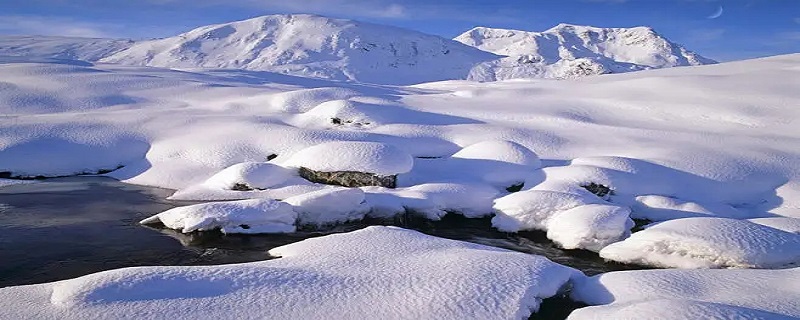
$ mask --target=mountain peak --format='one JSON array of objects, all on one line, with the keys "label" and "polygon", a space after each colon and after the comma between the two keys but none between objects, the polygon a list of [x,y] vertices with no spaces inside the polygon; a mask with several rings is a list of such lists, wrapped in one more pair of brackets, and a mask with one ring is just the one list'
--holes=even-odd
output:
[{"label": "mountain peak", "polygon": [[173,37],[149,41],[143,41],[101,60],[103,62],[176,68],[205,68],[240,69],[277,72],[294,75],[340,80],[350,80],[386,84],[408,84],[465,77],[474,64],[497,57],[493,54],[470,47],[449,39],[401,28],[307,14],[282,14],[262,16],[244,20],[201,27]]}]

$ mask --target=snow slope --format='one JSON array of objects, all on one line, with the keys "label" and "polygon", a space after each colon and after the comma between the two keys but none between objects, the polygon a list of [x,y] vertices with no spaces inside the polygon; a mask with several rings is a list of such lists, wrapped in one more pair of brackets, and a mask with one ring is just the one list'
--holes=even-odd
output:
[{"label": "snow slope", "polygon": [[657,68],[711,64],[716,63],[664,38],[649,27],[621,28],[601,28],[563,24],[559,25],[543,32],[538,32],[480,27],[473,28],[453,39],[479,49],[508,57],[480,64],[475,67],[470,74],[470,79],[485,81],[491,81],[516,78],[572,78],[598,74],[617,73]]},{"label": "snow slope", "polygon": [[17,56],[31,58],[48,58],[74,60],[96,61],[120,51],[126,49],[134,44],[134,40],[118,39],[89,38],[47,36],[2,36],[0,39],[0,55],[5,56]]},{"label": "snow slope", "polygon": [[186,267],[136,267],[106,271],[60,282],[14,287],[0,288],[0,303],[3,307],[2,319],[90,319],[94,318],[139,319],[235,318],[246,319],[361,319],[365,317],[377,319],[524,319],[537,310],[542,299],[553,296],[572,278],[583,277],[579,271],[553,263],[545,258],[476,244],[438,238],[399,228],[372,226],[358,231],[309,239],[270,250],[270,254],[281,258],[262,262],[216,266]]},{"label": "snow slope", "polygon": [[128,48],[99,60],[103,62],[176,68],[214,68],[271,71],[295,75],[340,80],[356,80],[364,82],[390,84],[407,84],[449,79],[463,79],[472,66],[481,61],[493,59],[494,55],[469,47],[448,39],[409,30],[387,26],[319,16],[298,14],[264,16],[241,21],[201,27],[173,37],[162,39],[138,42]]}]

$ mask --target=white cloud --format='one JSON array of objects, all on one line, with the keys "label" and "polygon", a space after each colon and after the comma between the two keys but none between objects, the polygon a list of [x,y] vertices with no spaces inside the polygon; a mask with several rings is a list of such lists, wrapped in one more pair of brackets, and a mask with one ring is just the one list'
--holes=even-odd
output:
[{"label": "white cloud", "polygon": [[100,23],[94,23],[75,20],[71,18],[59,17],[50,17],[26,15],[0,15],[0,33],[7,34],[30,35],[50,35],[63,36],[86,37],[110,37],[114,35],[108,31],[115,27],[114,26]]}]

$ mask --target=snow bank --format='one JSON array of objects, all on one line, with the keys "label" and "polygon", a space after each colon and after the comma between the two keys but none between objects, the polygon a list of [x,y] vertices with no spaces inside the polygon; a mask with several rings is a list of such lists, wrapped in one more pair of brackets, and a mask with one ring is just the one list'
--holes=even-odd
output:
[{"label": "snow bank", "polygon": [[609,204],[598,197],[585,191],[580,194],[541,190],[527,190],[508,195],[495,200],[493,208],[496,216],[492,219],[492,225],[501,231],[512,232],[534,229],[547,231],[547,237],[566,249],[583,249],[598,251],[607,245],[626,238],[634,224],[630,217],[631,212],[629,208]]},{"label": "snow bank", "polygon": [[774,268],[795,265],[800,262],[800,235],[786,232],[747,221],[721,218],[685,218],[658,223],[634,234],[626,240],[609,245],[600,251],[600,256],[606,259],[620,262],[651,265],[661,267],[690,268]]},{"label": "snow bank", "polygon": [[365,196],[362,190],[355,188],[329,188],[294,196],[283,201],[291,205],[298,214],[298,223],[305,224],[325,225],[362,219],[369,209],[364,203]]},{"label": "snow bank", "polygon": [[406,152],[391,145],[373,142],[361,142],[337,141],[316,145],[302,150],[294,154],[281,165],[289,167],[304,167],[312,170],[325,172],[352,171],[368,173],[386,176],[409,172],[413,166],[413,158]]},{"label": "snow bank", "polygon": [[508,195],[495,200],[494,208],[496,215],[492,220],[492,224],[501,231],[512,232],[528,229],[535,229],[546,230],[548,222],[553,215],[559,212],[590,204],[603,204],[602,199],[589,195],[579,195],[554,191],[528,190]]},{"label": "snow bank", "polygon": [[593,251],[597,251],[610,244],[622,240],[630,235],[630,229],[634,226],[634,222],[630,218],[630,209],[613,205],[597,204],[590,204],[558,212],[552,216],[547,226],[547,237],[566,249],[585,249]]},{"label": "snow bank", "polygon": [[295,175],[292,171],[280,166],[269,163],[261,162],[246,162],[231,166],[221,171],[208,179],[204,184],[210,187],[214,187],[225,190],[230,190],[237,185],[252,189],[265,189],[282,183]]},{"label": "snow bank", "polygon": [[796,303],[800,297],[800,281],[791,281],[800,278],[800,268],[778,270],[727,269],[721,270],[645,270],[612,272],[575,280],[571,295],[573,299],[597,306],[578,309],[569,316],[570,320],[587,319],[638,319],[655,318],[684,319],[791,319],[800,317],[800,305]]},{"label": "snow bank", "polygon": [[166,227],[179,230],[184,233],[217,229],[225,233],[288,233],[296,231],[294,225],[297,215],[288,204],[274,200],[264,199],[253,199],[236,201],[204,203],[174,208],[140,221],[141,224],[163,223]]},{"label": "snow bank", "polygon": [[140,267],[112,270],[58,282],[25,286],[0,288],[0,305],[4,306],[4,316],[15,319],[35,317],[68,319],[119,318],[173,319],[178,318],[227,318],[234,312],[238,318],[255,319],[360,319],[366,316],[383,319],[523,319],[537,309],[542,299],[555,295],[572,278],[583,277],[578,271],[554,263],[542,257],[475,244],[438,238],[394,227],[369,227],[358,231],[314,238],[270,250],[271,254],[282,258],[260,262],[215,266],[183,267]]},{"label": "snow bank", "polygon": [[480,217],[492,214],[492,201],[499,194],[496,189],[486,185],[470,183],[426,183],[407,188],[387,189],[376,187],[362,187],[366,193],[366,200],[371,209],[369,215],[374,217],[385,218],[409,211],[426,217],[433,220],[438,220],[448,213],[457,213],[469,218]]}]

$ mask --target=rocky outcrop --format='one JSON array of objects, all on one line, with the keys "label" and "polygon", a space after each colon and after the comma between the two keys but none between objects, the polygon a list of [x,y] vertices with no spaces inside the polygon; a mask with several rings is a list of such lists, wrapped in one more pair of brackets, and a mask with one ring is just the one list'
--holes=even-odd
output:
[{"label": "rocky outcrop", "polygon": [[312,182],[325,184],[336,185],[347,187],[377,186],[389,188],[396,188],[397,175],[391,175],[385,176],[368,173],[353,171],[322,172],[309,169],[304,167],[299,167],[299,175],[303,178]]}]

